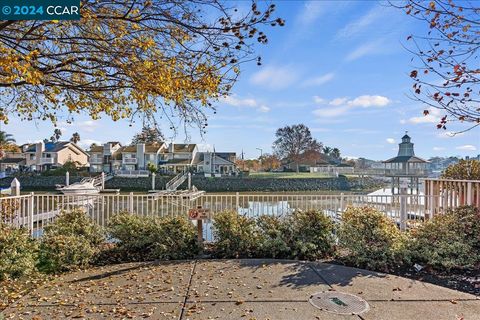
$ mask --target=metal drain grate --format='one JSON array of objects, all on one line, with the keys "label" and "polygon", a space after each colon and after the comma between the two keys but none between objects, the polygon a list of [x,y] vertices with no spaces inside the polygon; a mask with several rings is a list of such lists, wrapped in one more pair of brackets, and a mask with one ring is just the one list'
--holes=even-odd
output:
[{"label": "metal drain grate", "polygon": [[360,314],[367,312],[369,310],[369,306],[367,302],[363,299],[354,295],[340,292],[332,291],[325,291],[313,294],[308,301],[315,307],[321,310],[337,314],[345,315]]}]

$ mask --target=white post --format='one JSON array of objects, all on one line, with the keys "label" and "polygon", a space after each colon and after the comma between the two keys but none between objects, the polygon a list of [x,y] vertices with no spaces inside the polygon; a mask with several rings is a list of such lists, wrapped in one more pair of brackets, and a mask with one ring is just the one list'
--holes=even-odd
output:
[{"label": "white post", "polygon": [[466,205],[472,205],[473,198],[472,195],[472,182],[467,182],[466,202]]},{"label": "white post", "polygon": [[14,178],[11,183],[11,195],[14,196],[20,196],[20,183],[18,179],[16,178]]},{"label": "white post", "polygon": [[239,209],[239,192],[236,192],[236,208],[238,212]]},{"label": "white post", "polygon": [[191,190],[192,187],[191,174],[192,173],[188,172],[188,190]]},{"label": "white post", "polygon": [[407,189],[405,186],[401,186],[400,189],[400,230],[405,232],[406,228],[406,223],[408,218],[407,213],[407,200],[408,202],[407,195]]},{"label": "white post", "polygon": [[344,209],[344,193],[341,193],[340,196],[340,212],[343,213]]},{"label": "white post", "polygon": [[133,205],[134,203],[133,192],[130,192],[129,199],[129,209],[130,213],[133,213],[133,209],[134,205]]},{"label": "white post", "polygon": [[103,191],[105,188],[105,174],[103,171],[101,174],[101,187]]},{"label": "white post", "polygon": [[155,184],[156,180],[155,182],[156,175],[153,171],[152,173],[152,190],[155,190]]},{"label": "white post", "polygon": [[30,234],[31,235],[33,235],[34,225],[34,194],[32,191],[30,194],[28,209],[28,226]]},{"label": "white post", "polygon": [[70,182],[70,175],[68,171],[66,172],[65,181],[65,185],[68,186],[69,186]]}]

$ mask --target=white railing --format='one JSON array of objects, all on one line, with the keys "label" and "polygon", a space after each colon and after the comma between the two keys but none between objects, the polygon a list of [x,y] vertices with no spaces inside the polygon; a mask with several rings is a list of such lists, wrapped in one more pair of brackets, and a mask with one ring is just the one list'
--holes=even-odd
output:
[{"label": "white railing", "polygon": [[55,159],[53,158],[40,158],[40,164],[53,164],[55,163]]},{"label": "white railing", "polygon": [[135,164],[137,163],[137,159],[135,158],[123,158],[123,163],[126,164]]},{"label": "white railing", "polygon": [[[180,194],[97,194],[79,195],[33,194],[14,197],[0,198],[0,212],[5,223],[27,228],[33,236],[37,237],[41,236],[44,227],[55,219],[61,211],[77,207],[84,209],[95,222],[102,226],[107,226],[109,220],[112,215],[124,211],[145,216],[186,215],[189,209],[201,207],[209,210],[210,217],[223,210],[234,210],[246,216],[275,215],[279,216],[288,214],[298,209],[305,210],[320,210],[337,221],[341,219],[341,215],[348,206],[372,206],[384,213],[399,225],[402,229],[406,229],[410,222],[423,221],[456,205],[452,203],[447,203],[439,197],[432,197],[412,195],[392,196],[347,195],[291,194],[204,194],[198,197],[190,197],[188,193]],[[211,222],[206,220],[205,239],[211,239]],[[436,203],[435,212],[426,208],[425,203]]]},{"label": "white railing", "polygon": [[150,175],[150,171],[148,170],[116,170],[115,173],[115,175],[119,176],[128,177],[147,177]]},{"label": "white railing", "polygon": [[173,191],[177,189],[181,184],[187,180],[188,176],[188,172],[184,172],[178,174],[169,181],[166,184],[166,190]]}]

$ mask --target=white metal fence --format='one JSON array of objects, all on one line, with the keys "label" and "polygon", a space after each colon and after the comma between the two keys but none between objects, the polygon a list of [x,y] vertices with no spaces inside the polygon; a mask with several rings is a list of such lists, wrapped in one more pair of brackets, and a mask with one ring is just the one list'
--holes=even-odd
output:
[{"label": "white metal fence", "polygon": [[[419,195],[382,195],[376,196],[364,195],[281,194],[204,194],[193,198],[188,194],[168,195],[146,194],[108,194],[68,195],[36,194],[32,193],[27,195],[0,198],[0,210],[4,222],[20,227],[26,227],[35,238],[41,236],[44,227],[55,219],[61,211],[71,209],[76,207],[83,208],[96,223],[102,226],[106,226],[111,216],[119,212],[125,211],[135,214],[147,216],[186,215],[189,209],[202,207],[209,210],[209,218],[213,217],[216,212],[227,210],[235,210],[241,214],[253,217],[263,215],[283,215],[288,214],[298,209],[305,210],[319,210],[336,220],[340,220],[342,212],[349,206],[372,206],[384,213],[393,220],[404,230],[408,225],[409,221],[422,221],[442,212],[451,205],[438,197]],[[210,219],[205,224],[205,239],[211,239]],[[436,211],[426,209],[425,203],[437,203],[439,206],[429,206]]]}]

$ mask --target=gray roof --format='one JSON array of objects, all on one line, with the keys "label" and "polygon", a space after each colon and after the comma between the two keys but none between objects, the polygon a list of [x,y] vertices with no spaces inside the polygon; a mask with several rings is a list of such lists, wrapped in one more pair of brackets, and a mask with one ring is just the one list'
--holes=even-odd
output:
[{"label": "gray roof", "polygon": [[408,163],[406,162],[415,163],[426,163],[430,162],[428,161],[416,156],[399,156],[383,161],[383,163]]}]

